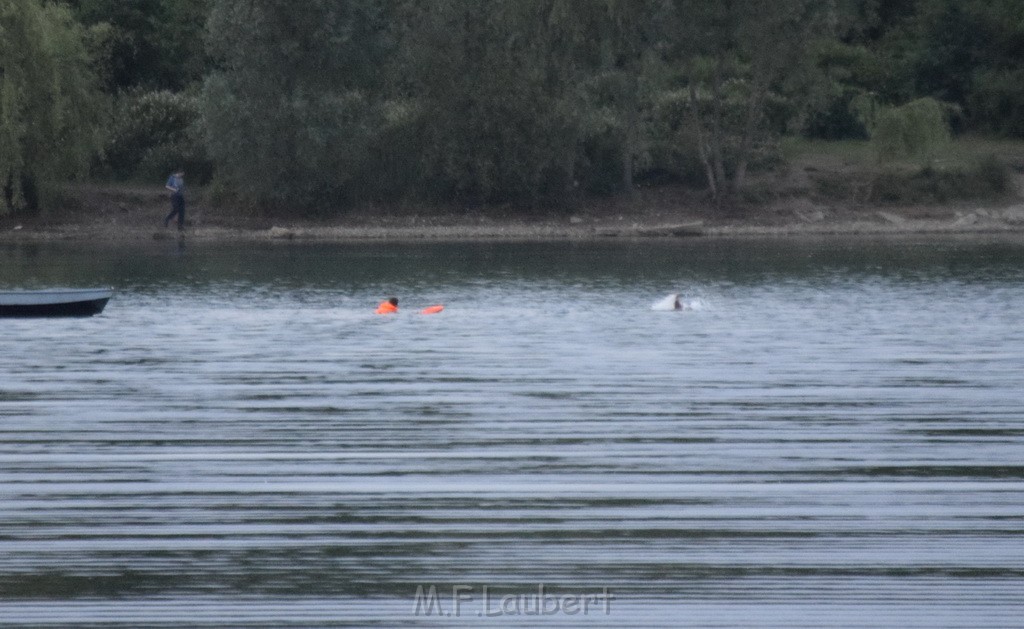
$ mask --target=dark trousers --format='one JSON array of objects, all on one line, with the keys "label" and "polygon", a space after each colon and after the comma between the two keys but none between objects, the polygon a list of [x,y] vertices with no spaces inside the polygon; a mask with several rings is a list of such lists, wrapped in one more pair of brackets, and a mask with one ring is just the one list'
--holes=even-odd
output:
[{"label": "dark trousers", "polygon": [[179,230],[184,229],[185,215],[185,201],[183,195],[179,194],[171,194],[171,200],[172,210],[164,220],[165,228],[173,218],[177,215],[177,225]]}]

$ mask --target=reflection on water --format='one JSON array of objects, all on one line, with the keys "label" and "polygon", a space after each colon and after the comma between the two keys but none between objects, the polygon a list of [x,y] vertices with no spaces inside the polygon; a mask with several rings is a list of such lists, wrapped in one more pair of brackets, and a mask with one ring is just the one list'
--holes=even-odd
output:
[{"label": "reflection on water", "polygon": [[[126,626],[500,625],[669,626],[1013,626],[1024,611],[1020,540],[1024,527],[1024,328],[1024,248],[1015,245],[684,242],[663,243],[504,245],[336,246],[176,247],[169,242],[136,249],[49,246],[0,248],[0,287],[111,284],[119,290],[103,315],[92,320],[5,320],[0,352],[0,620],[3,624]],[[656,312],[650,303],[675,290],[703,304],[698,311]],[[371,315],[379,298],[396,293],[409,310],[391,318]],[[419,317],[412,310],[434,303],[447,304],[442,315]]]}]

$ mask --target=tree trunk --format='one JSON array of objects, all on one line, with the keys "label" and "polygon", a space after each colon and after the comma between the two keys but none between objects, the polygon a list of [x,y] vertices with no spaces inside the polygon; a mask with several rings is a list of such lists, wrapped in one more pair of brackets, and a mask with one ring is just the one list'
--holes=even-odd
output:
[{"label": "tree trunk", "polygon": [[721,204],[721,196],[726,190],[726,176],[724,160],[723,100],[722,89],[722,78],[725,61],[725,52],[721,50],[717,53],[712,79],[712,118],[710,148],[716,186],[716,203]]},{"label": "tree trunk", "polygon": [[622,184],[627,195],[634,195],[634,165],[633,161],[636,149],[639,121],[638,102],[637,91],[639,87],[638,77],[633,73],[627,82],[628,94],[624,94],[624,102],[627,109],[625,117],[626,123],[622,147]]},{"label": "tree trunk", "polygon": [[737,195],[744,186],[755,133],[761,114],[761,106],[767,93],[771,77],[771,71],[766,67],[755,78],[751,93],[749,98],[746,115],[737,157],[737,165],[731,187],[733,193]]},{"label": "tree trunk", "polygon": [[691,79],[689,86],[689,90],[692,113],[699,157],[704,167],[706,178],[713,197],[718,199],[718,187],[713,166],[710,161],[709,150],[705,137],[704,126],[696,89],[696,83]]}]

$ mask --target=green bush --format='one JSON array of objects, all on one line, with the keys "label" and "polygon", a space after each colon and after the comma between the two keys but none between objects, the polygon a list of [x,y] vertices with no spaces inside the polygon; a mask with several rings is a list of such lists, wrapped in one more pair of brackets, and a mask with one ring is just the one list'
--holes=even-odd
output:
[{"label": "green bush", "polygon": [[951,138],[946,110],[942,104],[931,98],[921,98],[897,107],[880,106],[868,98],[854,98],[851,105],[864,123],[870,134],[871,141],[879,161],[890,161],[907,158],[920,160],[924,166],[931,162],[938,152],[949,145]]},{"label": "green bush", "polygon": [[120,96],[115,106],[115,115],[107,140],[103,165],[116,178],[151,177],[163,175],[177,167],[183,167],[198,181],[208,180],[211,169],[203,147],[200,115],[198,98],[190,94],[165,91],[133,91]]},{"label": "green bush", "polygon": [[979,160],[973,170],[976,177],[989,190],[993,193],[1001,194],[1010,191],[1011,187],[1011,178],[1008,165],[1005,163],[994,154],[988,154]]},{"label": "green bush", "polygon": [[830,99],[816,110],[811,112],[801,131],[804,136],[808,138],[834,140],[853,139],[862,140],[868,138],[868,133],[863,123],[854,112],[851,105],[856,93],[852,90],[847,90],[842,93]]},{"label": "green bush", "polygon": [[990,155],[969,166],[944,169],[925,167],[915,172],[901,172],[893,171],[882,173],[875,178],[871,200],[876,202],[909,204],[926,203],[939,203],[996,197],[1007,192],[1011,183],[1006,165],[994,156]]},{"label": "green bush", "polygon": [[580,188],[587,193],[599,196],[610,196],[622,190],[623,182],[623,167],[621,143],[616,134],[610,131],[599,135],[596,134],[584,139],[577,157],[577,172]]},{"label": "green bush", "polygon": [[816,199],[824,201],[844,201],[857,200],[858,192],[863,185],[860,177],[852,176],[848,173],[827,173],[829,174],[812,177],[813,195]]},{"label": "green bush", "polygon": [[1024,70],[1015,68],[1011,70],[1001,71],[991,70],[978,72],[975,78],[975,91],[972,95],[969,105],[975,125],[979,128],[1012,137],[1024,137]]}]

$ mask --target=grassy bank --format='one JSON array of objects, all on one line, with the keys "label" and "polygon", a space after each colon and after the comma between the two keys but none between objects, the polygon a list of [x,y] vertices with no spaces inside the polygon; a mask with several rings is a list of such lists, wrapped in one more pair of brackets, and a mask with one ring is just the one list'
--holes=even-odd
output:
[{"label": "grassy bank", "polygon": [[1013,200],[1019,192],[1016,183],[1024,169],[1024,142],[967,137],[954,140],[944,150],[928,159],[881,159],[869,141],[812,141],[795,138],[786,139],[782,146],[783,155],[790,171],[801,170],[806,178],[805,194],[816,201],[823,203],[855,203],[886,206],[916,204],[946,204],[964,202],[996,203]]},{"label": "grassy bank", "polygon": [[[354,207],[310,217],[267,214],[213,202],[204,189],[191,189],[186,236],[201,239],[316,239],[321,240],[396,239],[585,239],[621,237],[811,234],[1024,233],[1024,143],[968,138],[954,141],[942,155],[927,164],[911,162],[879,162],[868,142],[820,142],[792,139],[782,143],[783,165],[755,177],[745,198],[727,207],[717,207],[703,190],[678,184],[639,187],[634,195],[580,200],[571,206],[543,209],[402,204]],[[74,239],[145,239],[174,237],[177,233],[161,226],[169,207],[162,181],[131,184],[87,183],[66,186],[60,206],[37,214],[0,216],[0,241]]]}]

